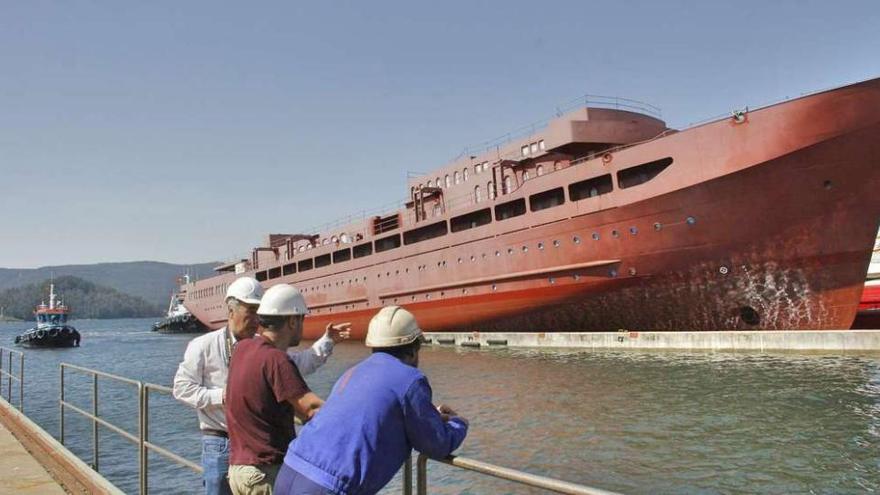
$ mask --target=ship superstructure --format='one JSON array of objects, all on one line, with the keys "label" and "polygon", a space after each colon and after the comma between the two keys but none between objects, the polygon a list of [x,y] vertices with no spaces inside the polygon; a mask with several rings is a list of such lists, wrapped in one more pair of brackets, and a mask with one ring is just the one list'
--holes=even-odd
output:
[{"label": "ship superstructure", "polygon": [[362,337],[370,317],[384,304],[401,304],[414,313],[426,331],[539,332],[633,330],[848,329],[855,315],[880,217],[880,80],[872,80],[753,110],[747,110],[678,132],[667,128],[650,107],[604,108],[591,104],[559,116],[528,135],[464,157],[408,184],[409,199],[399,209],[319,233],[272,235],[248,257],[217,267],[217,276],[187,284],[185,306],[210,329],[225,325],[225,288],[241,274],[253,275],[267,287],[284,281],[302,289],[312,311],[306,322],[306,337],[315,338],[329,321],[352,321],[354,337]]}]

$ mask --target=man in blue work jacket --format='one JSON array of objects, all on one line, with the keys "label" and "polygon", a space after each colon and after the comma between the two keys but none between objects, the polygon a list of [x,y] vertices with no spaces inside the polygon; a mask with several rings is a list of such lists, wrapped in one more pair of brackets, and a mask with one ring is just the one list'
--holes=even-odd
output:
[{"label": "man in blue work jacket", "polygon": [[432,392],[426,376],[417,369],[422,333],[411,313],[397,306],[389,306],[381,309],[370,322],[365,344],[373,349],[373,354],[344,373],[334,386],[329,397],[318,414],[303,427],[298,438],[290,444],[274,488],[275,495],[362,495],[375,494],[388,483],[410,455],[413,448],[435,459],[445,458],[458,448],[467,434],[468,422],[449,408],[432,404]]}]

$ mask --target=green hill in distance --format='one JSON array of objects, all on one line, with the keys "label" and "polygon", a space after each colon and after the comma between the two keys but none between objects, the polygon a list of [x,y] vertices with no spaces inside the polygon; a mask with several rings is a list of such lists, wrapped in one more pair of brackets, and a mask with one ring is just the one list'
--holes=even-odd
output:
[{"label": "green hill in distance", "polygon": [[213,268],[220,263],[213,262],[187,265],[148,261],[136,261],[134,262],[100,263],[88,265],[69,265],[49,266],[31,269],[20,269],[0,268],[0,290],[40,283],[52,277],[73,276],[103,286],[112,288],[129,295],[141,298],[152,305],[167,308],[172,291],[176,291],[178,287],[177,279],[185,273],[189,273],[194,281],[214,275]]},{"label": "green hill in distance", "polygon": [[[97,284],[72,276],[62,276],[54,279],[56,297],[63,300],[64,304],[71,308],[71,319],[131,318],[161,316],[165,307],[150,303],[141,298],[125,294],[115,289]],[[50,279],[39,283],[7,289],[0,292],[0,306],[4,307],[5,316],[27,320],[33,320],[33,308],[44,301],[48,304]]]}]

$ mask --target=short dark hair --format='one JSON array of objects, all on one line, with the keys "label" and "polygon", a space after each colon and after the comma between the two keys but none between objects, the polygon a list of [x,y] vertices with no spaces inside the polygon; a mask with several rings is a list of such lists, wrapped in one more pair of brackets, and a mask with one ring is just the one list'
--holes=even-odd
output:
[{"label": "short dark hair", "polygon": [[282,328],[286,324],[289,317],[288,315],[258,315],[259,324],[263,327],[272,331],[277,331]]},{"label": "short dark hair", "polygon": [[388,347],[374,348],[373,353],[381,352],[389,354],[399,359],[401,359],[407,356],[415,355],[419,350],[421,346],[421,339],[416,339],[416,340],[408,344],[402,346]]}]

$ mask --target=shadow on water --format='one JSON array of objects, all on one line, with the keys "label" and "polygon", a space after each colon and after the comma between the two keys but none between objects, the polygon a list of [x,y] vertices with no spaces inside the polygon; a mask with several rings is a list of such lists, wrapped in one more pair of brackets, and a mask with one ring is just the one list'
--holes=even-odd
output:
[{"label": "shadow on water", "polygon": [[[624,493],[859,493],[880,491],[880,355],[792,354],[491,349],[481,350],[426,346],[421,361],[434,389],[436,403],[448,403],[471,420],[471,432],[458,454],[504,466]],[[26,350],[25,412],[53,435],[58,436],[58,362],[67,362],[169,387],[190,336],[159,335],[148,331],[151,320],[75,321],[84,337],[81,349]],[[198,423],[193,411],[167,397],[151,395],[150,440],[197,462],[199,455]],[[431,494],[541,493],[431,462],[428,480]],[[127,493],[137,493],[137,449],[108,429],[100,428],[100,471]],[[136,434],[137,410],[134,387],[99,381],[101,416]],[[198,493],[201,480],[190,471],[150,455],[150,486],[153,493]],[[316,392],[325,397],[337,376],[368,353],[359,343],[340,346],[328,364],[306,380]],[[72,413],[66,413],[67,445],[86,462],[92,462],[91,423]],[[91,381],[87,376],[67,376],[66,398],[84,409],[91,410]],[[0,338],[8,348],[21,325],[0,324]],[[401,493],[398,479],[382,493]]]}]

